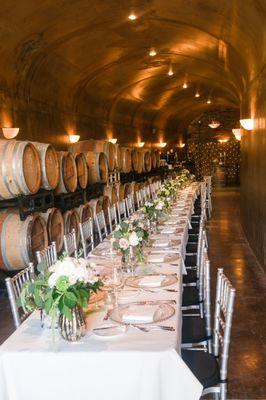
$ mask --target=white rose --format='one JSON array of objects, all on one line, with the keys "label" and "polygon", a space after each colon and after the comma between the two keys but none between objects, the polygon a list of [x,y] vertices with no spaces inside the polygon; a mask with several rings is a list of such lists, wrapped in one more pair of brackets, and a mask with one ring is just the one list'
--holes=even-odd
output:
[{"label": "white rose", "polygon": [[137,232],[132,232],[129,238],[129,244],[132,246],[137,246],[139,243],[139,239],[136,233]]},{"label": "white rose", "polygon": [[119,247],[124,250],[127,250],[129,247],[129,243],[127,239],[123,238],[122,237],[119,241]]}]

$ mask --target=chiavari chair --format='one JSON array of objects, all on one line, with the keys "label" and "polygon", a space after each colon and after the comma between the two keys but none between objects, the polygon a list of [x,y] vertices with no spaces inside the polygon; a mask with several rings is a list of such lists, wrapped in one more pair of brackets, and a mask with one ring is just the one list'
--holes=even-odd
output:
[{"label": "chiavari chair", "polygon": [[129,196],[125,199],[126,208],[127,216],[128,218],[133,215],[134,211],[132,198],[133,197]]},{"label": "chiavari chair", "polygon": [[71,229],[73,230],[67,234],[64,235],[64,250],[68,255],[69,256],[73,256],[77,258],[78,256],[78,252],[76,234],[75,229]]},{"label": "chiavari chair", "polygon": [[126,213],[126,207],[125,200],[118,201],[117,206],[118,221],[120,224],[122,220],[125,219],[127,214]]},{"label": "chiavari chair", "polygon": [[52,242],[51,244],[44,249],[40,251],[37,251],[36,254],[37,262],[45,264],[46,268],[48,268],[55,264],[57,260],[57,253],[56,246],[56,242]]},{"label": "chiavari chair", "polygon": [[84,258],[87,258],[89,254],[94,248],[94,243],[93,226],[93,222],[92,218],[89,218],[88,220],[82,223],[79,223],[79,228],[80,232],[81,242]]},{"label": "chiavari chair", "polygon": [[102,209],[101,211],[96,214],[95,215],[95,220],[97,231],[99,238],[100,242],[102,242],[107,236],[108,235],[106,222],[104,212]]},{"label": "chiavari chair", "polygon": [[112,233],[114,230],[118,222],[117,215],[117,211],[115,203],[108,208],[108,215],[109,223],[108,225],[109,229],[109,233]]}]

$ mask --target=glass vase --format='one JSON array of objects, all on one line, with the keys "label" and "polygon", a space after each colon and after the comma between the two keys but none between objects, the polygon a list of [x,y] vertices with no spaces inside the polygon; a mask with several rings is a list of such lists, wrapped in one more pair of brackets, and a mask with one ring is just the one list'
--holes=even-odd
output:
[{"label": "glass vase", "polygon": [[58,322],[58,326],[59,332],[63,339],[73,342],[80,340],[82,336],[85,336],[86,332],[86,322],[84,314],[82,308],[79,306],[75,306],[72,310],[72,320],[69,320],[64,314],[60,314],[59,317]]}]

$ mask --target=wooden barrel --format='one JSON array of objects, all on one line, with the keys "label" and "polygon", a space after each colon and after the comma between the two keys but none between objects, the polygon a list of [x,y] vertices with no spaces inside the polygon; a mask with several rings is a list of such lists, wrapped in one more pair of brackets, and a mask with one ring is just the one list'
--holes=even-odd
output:
[{"label": "wooden barrel", "polygon": [[87,165],[89,169],[89,184],[91,184],[99,182],[106,182],[108,178],[108,171],[107,160],[105,154],[101,152],[99,153],[89,151],[89,152],[84,153],[86,158]]},{"label": "wooden barrel", "polygon": [[119,182],[114,184],[116,188],[117,192],[117,196],[119,201],[122,201],[124,198],[124,185]]},{"label": "wooden barrel", "polygon": [[91,199],[89,202],[89,204],[91,208],[93,215],[94,216],[102,210],[102,202],[100,198],[96,198],[98,199]]},{"label": "wooden barrel", "polygon": [[151,155],[151,165],[153,169],[157,167],[157,160],[156,153],[156,149],[152,149],[150,153]]},{"label": "wooden barrel", "polygon": [[60,175],[59,164],[57,154],[54,148],[50,144],[35,142],[31,142],[37,150],[39,155],[41,166],[41,174],[42,180],[41,187],[47,190],[52,190],[56,188],[58,184]]},{"label": "wooden barrel", "polygon": [[115,185],[108,185],[103,188],[103,195],[108,197],[110,199],[110,203],[112,204],[116,204],[118,200],[117,189]]},{"label": "wooden barrel", "polygon": [[82,189],[84,189],[87,187],[88,183],[88,169],[85,155],[81,152],[82,153],[76,153],[74,154],[74,158],[76,163],[77,173],[78,186]]},{"label": "wooden barrel", "polygon": [[11,210],[6,210],[0,213],[0,269],[10,271],[23,269],[28,266],[30,262],[36,262],[36,251],[43,250],[48,244],[48,239],[45,220],[37,214],[26,217],[25,221],[21,221],[18,212]]},{"label": "wooden barrel", "polygon": [[131,150],[128,148],[124,147],[123,146],[121,150],[122,154],[122,170],[120,170],[124,173],[129,173],[131,170]]},{"label": "wooden barrel", "polygon": [[160,151],[157,149],[152,150],[154,151],[156,162],[156,164],[154,168],[159,168],[160,166]]},{"label": "wooden barrel", "polygon": [[88,202],[87,203],[80,205],[77,209],[76,207],[77,214],[78,212],[80,222],[85,222],[91,218],[92,218],[92,211],[90,206]]},{"label": "wooden barrel", "polygon": [[136,173],[141,173],[142,171],[142,156],[141,152],[137,149],[132,149],[131,155],[132,163],[132,167],[133,171],[138,172]]},{"label": "wooden barrel", "polygon": [[41,217],[45,220],[48,236],[49,243],[54,242],[56,242],[56,246],[57,252],[61,251],[63,247],[64,225],[64,221],[63,216],[60,209],[56,208],[50,208],[44,213],[40,213]]},{"label": "wooden barrel", "polygon": [[68,152],[65,152],[61,151],[57,153],[58,155],[59,162],[60,168],[60,176],[58,185],[56,189],[56,193],[63,193],[74,192],[77,188],[77,170],[75,160],[72,154]]},{"label": "wooden barrel", "polygon": [[27,195],[36,193],[39,189],[41,184],[41,167],[38,152],[32,143],[13,140],[0,140],[0,199],[8,199],[16,197],[22,194]]},{"label": "wooden barrel", "polygon": [[75,229],[76,235],[77,245],[79,245],[80,239],[79,222],[80,222],[78,213],[77,212],[75,209],[72,209],[67,211],[63,214],[64,224],[64,233],[67,234],[71,232],[72,232],[73,229]]},{"label": "wooden barrel", "polygon": [[132,183],[128,183],[124,184],[124,198],[127,198],[130,194],[131,196],[132,190]]},{"label": "wooden barrel", "polygon": [[151,154],[149,150],[142,150],[142,167],[144,172],[150,172],[152,167],[151,158]]},{"label": "wooden barrel", "polygon": [[107,161],[108,169],[111,171],[113,171],[115,167],[115,154],[116,150],[114,144],[108,141],[104,140],[100,140],[88,139],[90,140],[80,141],[71,146],[73,152],[85,152],[83,153],[89,152],[104,153],[106,157]]},{"label": "wooden barrel", "polygon": [[111,205],[109,197],[105,196],[104,196],[100,197],[100,198],[102,205],[102,209],[104,213],[105,220],[107,225],[109,225],[109,221],[108,208],[110,208],[110,204]]},{"label": "wooden barrel", "polygon": [[122,168],[123,163],[122,156],[122,150],[120,145],[116,143],[115,145],[114,143],[115,153],[115,167],[119,172]]}]

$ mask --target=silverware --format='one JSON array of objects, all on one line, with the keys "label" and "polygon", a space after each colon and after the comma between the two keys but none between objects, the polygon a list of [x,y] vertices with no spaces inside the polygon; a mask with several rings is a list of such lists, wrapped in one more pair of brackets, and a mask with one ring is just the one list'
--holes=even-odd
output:
[{"label": "silverware", "polygon": [[141,288],[141,290],[152,293],[159,293],[161,291],[174,292],[178,292],[178,290],[176,289],[159,288],[157,289],[159,290],[154,290]]},{"label": "silverware", "polygon": [[144,332],[149,332],[155,330],[157,330],[172,331],[170,332],[175,331],[175,328],[171,326],[154,325],[150,326],[143,326],[132,324],[129,325],[140,330]]},{"label": "silverware", "polygon": [[118,325],[114,325],[110,326],[102,327],[94,328],[93,331],[105,330],[110,329],[112,329],[120,326]]}]

